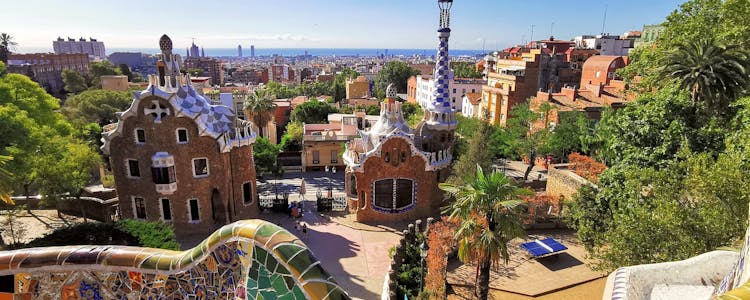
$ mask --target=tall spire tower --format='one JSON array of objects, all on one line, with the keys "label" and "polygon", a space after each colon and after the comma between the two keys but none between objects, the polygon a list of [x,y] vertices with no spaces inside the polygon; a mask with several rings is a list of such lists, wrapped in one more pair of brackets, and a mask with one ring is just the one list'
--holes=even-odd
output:
[{"label": "tall spire tower", "polygon": [[456,112],[451,106],[450,91],[450,85],[449,38],[451,33],[450,24],[450,11],[454,0],[437,0],[440,13],[438,35],[439,41],[437,51],[435,68],[433,73],[434,79],[434,90],[431,101],[424,108],[424,118],[417,127],[418,137],[418,141],[417,145],[424,151],[432,152],[450,149],[453,145],[454,131],[457,125]]}]

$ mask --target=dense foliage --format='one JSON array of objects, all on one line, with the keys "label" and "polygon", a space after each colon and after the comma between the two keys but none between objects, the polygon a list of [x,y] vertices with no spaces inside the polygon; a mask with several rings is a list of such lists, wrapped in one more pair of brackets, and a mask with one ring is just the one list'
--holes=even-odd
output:
[{"label": "dense foliage", "polygon": [[377,75],[373,89],[373,94],[379,99],[385,98],[386,90],[389,84],[394,84],[395,87],[398,93],[406,93],[408,79],[413,76],[421,74],[419,70],[410,67],[407,63],[399,61],[389,61]]},{"label": "dense foliage", "polygon": [[173,230],[168,226],[161,223],[132,220],[128,219],[113,223],[83,223],[58,229],[40,238],[30,241],[21,248],[75,245],[117,245],[136,246],[174,250],[179,250],[180,246],[175,237]]},{"label": "dense foliage", "polygon": [[451,64],[451,68],[453,69],[455,79],[456,78],[482,78],[483,74],[476,70],[475,64],[470,62],[456,62]]},{"label": "dense foliage", "polygon": [[591,153],[610,167],[599,176],[598,187],[588,186],[582,188],[570,205],[568,220],[594,258],[599,260],[598,268],[609,270],[621,266],[683,259],[735,243],[740,238],[747,223],[747,210],[750,194],[744,187],[748,186],[750,155],[747,139],[750,134],[750,101],[748,97],[750,64],[747,51],[750,22],[750,3],[746,0],[693,0],[685,3],[667,18],[664,32],[654,46],[639,48],[631,57],[633,63],[620,73],[637,83],[634,90],[641,93],[637,100],[621,110],[606,112],[591,136]]},{"label": "dense foliage", "polygon": [[325,102],[317,101],[308,101],[295,107],[291,114],[291,121],[309,124],[323,124],[328,122],[328,114],[339,112],[336,108]]},{"label": "dense foliage", "polygon": [[281,146],[272,144],[268,138],[258,137],[254,143],[253,156],[256,170],[259,175],[265,172],[272,173],[278,173],[281,167],[277,165],[277,156],[281,150]]},{"label": "dense foliage", "polygon": [[290,122],[286,127],[286,131],[282,138],[280,145],[284,151],[302,151],[302,144],[303,140],[304,130],[302,123],[298,122]]},{"label": "dense foliage", "polygon": [[85,127],[75,127],[59,113],[58,100],[51,96],[35,82],[25,76],[17,74],[5,74],[0,76],[0,140],[0,155],[13,157],[6,165],[6,170],[13,174],[10,180],[13,194],[29,195],[33,192],[39,192],[48,200],[55,200],[60,193],[79,194],[80,189],[91,180],[90,171],[98,162],[93,146],[83,141]]},{"label": "dense foliage", "polygon": [[80,124],[95,123],[101,126],[112,123],[117,122],[115,112],[122,112],[126,110],[130,107],[132,100],[131,96],[126,92],[96,89],[94,90],[88,90],[72,96],[67,99],[61,111],[71,122]]}]

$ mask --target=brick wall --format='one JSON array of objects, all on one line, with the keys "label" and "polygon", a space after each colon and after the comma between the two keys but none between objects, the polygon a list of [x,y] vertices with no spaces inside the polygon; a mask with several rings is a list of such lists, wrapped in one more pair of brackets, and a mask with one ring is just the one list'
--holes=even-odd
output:
[{"label": "brick wall", "polygon": [[[355,172],[358,198],[349,197],[350,210],[356,213],[356,220],[362,222],[390,222],[416,219],[437,214],[442,203],[443,194],[437,185],[438,172],[425,171],[425,162],[421,157],[412,155],[408,142],[400,138],[391,138],[382,145],[381,156],[373,156],[367,159],[362,168],[366,171],[362,173]],[[373,208],[373,183],[378,180],[389,178],[413,179],[416,189],[414,196],[417,204],[409,210],[398,213],[390,213],[378,211]],[[390,162],[385,162],[386,151],[390,152]],[[405,152],[405,162],[400,161],[401,152]],[[347,173],[347,184],[351,182],[349,178],[352,173]],[[399,163],[393,162],[395,158]]]},{"label": "brick wall", "polygon": [[[121,121],[123,126],[122,135],[115,137],[111,140],[110,159],[115,182],[119,197],[120,210],[124,218],[134,218],[133,197],[142,197],[145,201],[146,219],[150,221],[162,221],[161,198],[169,199],[172,212],[172,222],[177,234],[198,232],[203,233],[211,232],[218,226],[235,218],[256,216],[258,211],[257,206],[244,206],[242,202],[241,182],[250,181],[255,195],[255,174],[251,147],[246,146],[241,149],[234,149],[232,154],[220,152],[218,143],[213,138],[199,135],[199,131],[194,121],[186,117],[175,117],[173,108],[169,102],[158,97],[149,97],[141,100],[134,116]],[[157,152],[166,152],[174,156],[177,190],[172,195],[163,195],[157,192],[152,179],[152,156]],[[153,101],[158,101],[160,105],[170,108],[170,114],[159,123],[154,122],[153,117],[143,114],[144,108],[153,106]],[[194,178],[193,173],[192,158],[207,158],[209,163],[209,176],[202,178]],[[200,221],[194,222],[189,221],[188,199],[199,199]],[[140,178],[129,178],[127,174],[126,159],[135,159],[139,160]],[[188,132],[188,144],[177,144],[176,128],[186,128]],[[145,129],[146,143],[138,145],[135,141],[135,128]],[[221,217],[215,219],[214,210]]]}]

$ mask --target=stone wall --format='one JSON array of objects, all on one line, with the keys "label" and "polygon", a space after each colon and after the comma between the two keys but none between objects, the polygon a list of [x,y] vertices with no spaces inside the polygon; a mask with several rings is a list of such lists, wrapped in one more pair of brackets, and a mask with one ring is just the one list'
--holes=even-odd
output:
[{"label": "stone wall", "polygon": [[556,197],[562,197],[566,199],[572,199],[572,197],[582,185],[591,184],[589,181],[579,176],[568,170],[553,167],[548,169],[546,192],[547,196]]}]

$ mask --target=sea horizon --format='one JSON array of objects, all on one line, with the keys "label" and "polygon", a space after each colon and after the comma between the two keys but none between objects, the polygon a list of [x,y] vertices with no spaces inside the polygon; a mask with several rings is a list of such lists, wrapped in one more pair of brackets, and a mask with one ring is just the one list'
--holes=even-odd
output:
[{"label": "sea horizon", "polygon": [[[259,48],[255,47],[255,56],[258,57],[278,55],[288,57],[301,56],[307,54],[313,56],[378,56],[387,52],[388,55],[403,56],[413,56],[417,55],[428,56],[432,56],[436,54],[436,49],[412,49],[356,48]],[[237,48],[205,48],[205,52],[206,56],[215,57],[237,57],[238,53]],[[138,52],[146,54],[156,54],[160,52],[160,48],[106,48],[107,55],[117,52]],[[450,49],[449,51],[451,56],[473,56],[486,53],[492,50]],[[52,47],[20,47],[14,52],[21,53],[54,53]],[[250,57],[250,48],[243,47],[243,57]],[[175,49],[173,52],[184,56],[188,49]]]}]

